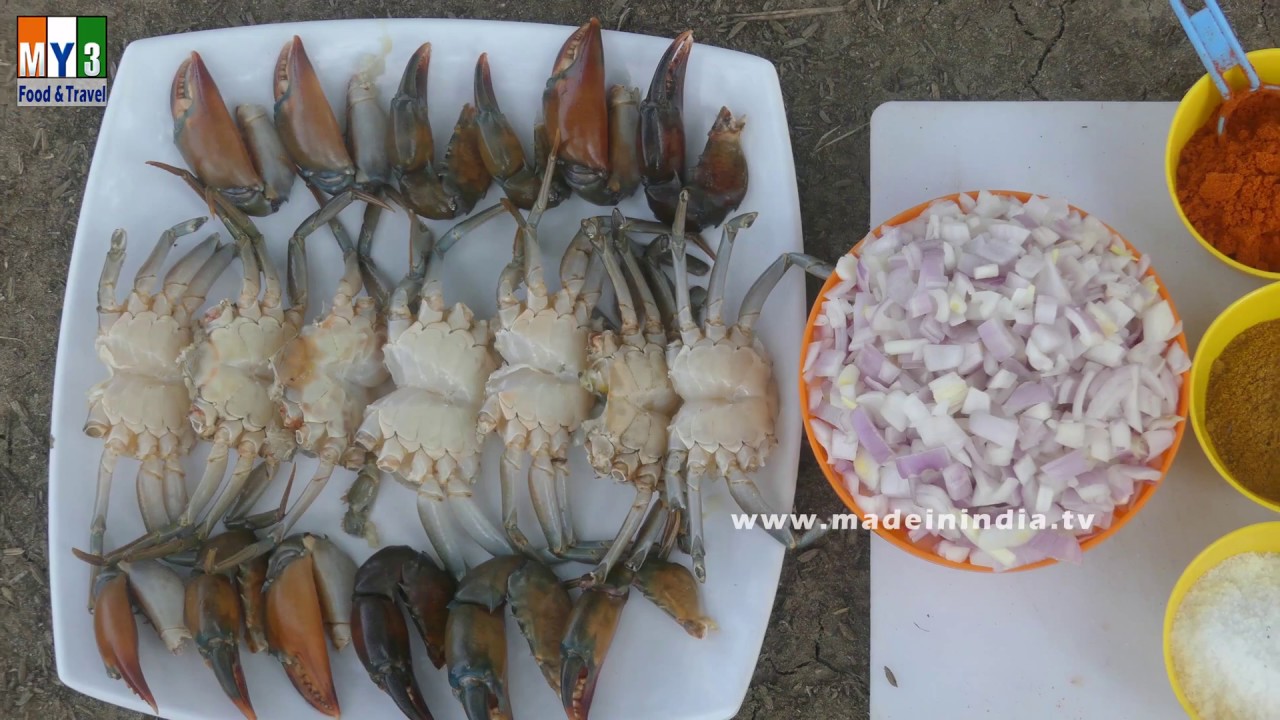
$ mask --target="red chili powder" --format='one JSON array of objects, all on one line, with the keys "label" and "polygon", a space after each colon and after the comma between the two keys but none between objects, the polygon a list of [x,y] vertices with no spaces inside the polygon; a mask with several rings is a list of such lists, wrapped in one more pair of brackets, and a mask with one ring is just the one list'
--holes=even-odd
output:
[{"label": "red chili powder", "polygon": [[1178,199],[1185,214],[1202,237],[1223,253],[1241,263],[1264,271],[1280,271],[1280,92],[1262,91],[1238,96],[1223,106],[1230,106],[1223,136],[1217,134],[1219,113],[1215,113],[1191,138],[1181,152],[1176,181]]}]

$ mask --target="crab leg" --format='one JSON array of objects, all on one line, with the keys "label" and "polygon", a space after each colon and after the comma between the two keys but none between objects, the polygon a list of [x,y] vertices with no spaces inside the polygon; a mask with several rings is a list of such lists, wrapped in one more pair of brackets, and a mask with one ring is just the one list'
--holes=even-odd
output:
[{"label": "crab leg", "polygon": [[368,517],[376,499],[381,483],[381,472],[371,457],[360,470],[344,498],[347,508],[342,521],[343,530],[348,534],[364,538],[371,547],[377,548],[380,544],[376,528]]},{"label": "crab leg", "polygon": [[[246,516],[266,491],[272,480],[278,467],[278,463],[270,460],[259,464],[251,470],[245,482],[243,491],[235,499],[225,516],[226,522],[230,524],[238,523]],[[204,531],[208,534],[212,531],[207,517]],[[211,510],[210,517],[215,513]],[[219,503],[223,502],[220,497]]]},{"label": "crab leg", "polygon": [[747,213],[738,216],[724,225],[716,262],[713,268],[707,291],[705,309],[707,325],[722,327],[724,323],[724,296],[729,270],[729,263],[734,241],[738,232],[751,226],[757,217],[758,213]]},{"label": "crab leg", "polygon": [[208,217],[201,217],[188,220],[178,224],[164,231],[161,235],[149,256],[136,273],[133,289],[135,293],[142,295],[150,295],[155,291],[159,270],[163,266],[170,251],[178,238],[195,232],[207,221]]},{"label": "crab leg", "polygon": [[181,578],[172,569],[156,560],[142,560],[134,562],[121,562],[118,567],[127,575],[137,603],[170,652],[177,654],[185,640],[190,639],[192,635],[184,624],[183,613],[185,592]]},{"label": "crab leg", "polygon": [[620,227],[613,244],[613,249],[621,258],[622,266],[625,271],[628,288],[634,290],[643,314],[645,337],[653,342],[665,343],[665,319],[659,307],[655,292],[646,279],[633,250],[633,245],[624,228]]},{"label": "crab leg", "polygon": [[[673,261],[676,289],[675,297],[677,304],[677,322],[684,344],[692,344],[702,334],[694,320],[691,304],[687,271],[686,246],[684,234],[685,220],[689,195],[688,190],[683,190],[679,193],[673,227],[673,233],[670,237],[670,245]],[[725,262],[724,258],[718,258],[716,263]]]},{"label": "crab leg", "polygon": [[625,564],[631,571],[638,571],[643,565],[656,544],[660,541],[669,524],[680,522],[669,509],[665,500],[660,499],[650,510],[637,534],[633,551]]},{"label": "crab leg", "polygon": [[[185,286],[185,290],[178,296],[188,312],[193,313],[203,304],[208,291],[234,259],[234,246],[220,243],[216,233],[212,236],[214,252],[198,269]],[[181,285],[166,278],[165,294],[170,297]]]},{"label": "crab leg", "polygon": [[461,538],[453,526],[454,519],[446,505],[447,496],[444,490],[435,479],[424,479],[417,491],[416,505],[420,521],[432,546],[445,566],[455,577],[461,577],[466,571],[467,566],[463,553]]},{"label": "crab leg", "polygon": [[799,253],[784,253],[774,263],[761,274],[748,291],[743,300],[739,311],[738,326],[745,332],[751,332],[760,315],[765,301],[783,275],[794,265],[802,268],[805,272],[821,279],[827,279],[834,270],[833,266],[812,256]]},{"label": "crab leg", "polygon": [[[89,553],[101,556],[103,552],[106,518],[109,509],[110,489],[119,452],[108,443],[104,447],[99,466],[95,495],[95,501],[90,529]],[[100,571],[95,565],[91,571],[90,584],[91,588],[95,585]],[[89,604],[89,610],[93,610],[94,603],[92,595]]]},{"label": "crab leg", "polygon": [[[236,107],[235,115],[254,166],[265,185],[264,194],[274,212],[289,198],[296,177],[294,167],[266,108],[255,104],[247,104]],[[259,258],[266,264],[265,257]]]},{"label": "crab leg", "polygon": [[156,532],[168,526],[172,520],[169,515],[166,494],[165,471],[164,460],[158,456],[146,458],[141,462],[138,473],[136,487],[139,506],[144,526],[148,532]]},{"label": "crab leg", "polygon": [[188,497],[185,481],[185,475],[181,460],[182,459],[174,455],[167,455],[164,460],[163,488],[166,513],[169,517],[171,522],[180,514],[187,505]]},{"label": "crab leg", "polygon": [[372,69],[365,66],[352,75],[347,88],[347,141],[356,170],[355,185],[367,191],[375,191],[391,182],[391,161],[388,149],[388,115],[382,104]]}]

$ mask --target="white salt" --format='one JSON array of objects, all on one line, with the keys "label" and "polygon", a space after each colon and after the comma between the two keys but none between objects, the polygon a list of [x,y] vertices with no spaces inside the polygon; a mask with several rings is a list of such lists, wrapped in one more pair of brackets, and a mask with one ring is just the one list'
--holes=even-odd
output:
[{"label": "white salt", "polygon": [[1244,553],[1228,558],[1201,577],[1186,594],[1176,613],[1171,634],[1171,644],[1175,670],[1185,695],[1204,720],[1274,720],[1280,717],[1280,553]]}]

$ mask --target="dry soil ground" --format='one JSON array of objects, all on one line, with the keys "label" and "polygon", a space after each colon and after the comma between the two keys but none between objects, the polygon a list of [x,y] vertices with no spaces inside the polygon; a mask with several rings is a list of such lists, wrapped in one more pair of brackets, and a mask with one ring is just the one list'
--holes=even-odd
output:
[{"label": "dry soil ground", "polygon": [[[400,16],[472,17],[576,24],[595,14],[609,27],[669,37],[691,27],[699,41],[762,55],[778,65],[792,130],[808,251],[832,260],[868,229],[868,121],[877,104],[894,99],[1111,100],[1174,100],[1202,72],[1165,0],[998,0],[854,0],[840,7],[834,0],[772,0],[736,3],[725,0],[614,0],[610,2],[445,0],[411,3],[382,0],[297,0],[289,3],[235,0],[200,3],[5,0],[4,24],[18,14],[109,15],[111,59],[136,38],[219,27],[316,19]],[[49,405],[59,316],[75,223],[102,110],[15,108],[13,31],[0,32],[0,288],[0,612],[0,717],[113,719],[133,716],[76,694],[59,684],[52,655],[45,524]],[[869,672],[868,633],[868,536],[851,532],[833,537],[786,562],[770,629],[740,718],[867,718]],[[1280,0],[1223,0],[1247,48],[1280,46]],[[801,461],[797,508],[804,512],[835,513],[841,508],[807,452]],[[926,678],[901,684],[900,692],[929,692]],[[837,6],[822,14],[804,14],[824,2]]]}]

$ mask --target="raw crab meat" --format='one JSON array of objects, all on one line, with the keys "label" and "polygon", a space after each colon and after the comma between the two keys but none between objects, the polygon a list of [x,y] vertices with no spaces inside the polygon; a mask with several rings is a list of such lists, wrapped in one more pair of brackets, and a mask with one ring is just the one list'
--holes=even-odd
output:
[{"label": "raw crab meat", "polygon": [[[319,495],[337,466],[359,471],[366,462],[366,450],[353,441],[373,392],[389,378],[382,351],[387,331],[376,299],[359,295],[362,288],[362,265],[370,269],[366,247],[352,248],[338,236],[344,257],[344,271],[327,314],[312,324],[306,326],[270,360],[274,378],[270,394],[281,403],[284,427],[294,432],[300,450],[320,460],[314,476],[287,514],[267,530],[264,539],[219,563],[219,569],[243,562],[274,549]],[[305,287],[305,244],[297,243],[295,275]],[[325,211],[339,212],[357,196],[343,192],[326,205]]]},{"label": "raw crab meat", "polygon": [[[589,367],[582,380],[587,389],[607,395],[601,415],[584,423],[588,459],[596,472],[636,486],[636,498],[609,551],[591,575],[593,582],[603,583],[641,525],[660,479],[668,441],[668,426],[680,403],[668,376],[666,352],[667,336],[655,298],[632,252],[621,213],[614,210],[611,244],[595,229],[588,233],[615,289],[621,322],[619,329],[592,334],[589,347]],[[641,322],[632,291],[633,287],[644,315]],[[624,263],[621,267],[615,254],[619,253]]]},{"label": "raw crab meat", "polygon": [[493,555],[513,553],[505,535],[482,512],[471,495],[478,474],[484,435],[479,429],[479,411],[485,400],[485,382],[499,364],[492,348],[493,334],[487,320],[477,320],[466,304],[446,305],[441,281],[444,253],[465,235],[504,210],[496,205],[458,224],[434,244],[427,228],[413,219],[415,257],[419,259],[393,295],[388,324],[388,343],[382,352],[397,389],[369,406],[356,441],[377,456],[378,468],[390,472],[416,492],[420,518],[434,548],[448,569],[459,578],[468,570],[448,514],[450,507],[468,534]]},{"label": "raw crab meat", "polygon": [[[110,554],[108,562],[135,555],[151,546],[179,536],[187,536],[166,548],[175,551],[201,543],[223,517],[240,519],[264,493],[279,464],[292,458],[296,447],[294,433],[284,427],[277,403],[269,394],[273,378],[269,362],[284,345],[298,334],[305,313],[307,294],[303,243],[314,230],[331,221],[346,203],[332,203],[312,214],[298,227],[289,242],[287,276],[292,306],[283,308],[279,274],[265,253],[265,241],[248,218],[229,202],[205,190],[196,176],[177,168],[171,169],[199,193],[213,199],[214,208],[235,238],[244,273],[239,298],[224,300],[205,312],[193,332],[194,341],[178,357],[184,381],[191,394],[190,423],[199,438],[213,443],[203,476],[184,508],[166,528],[154,530]],[[228,484],[219,494],[232,448],[238,455]],[[218,499],[197,528],[197,521],[216,494]],[[266,467],[254,472],[256,459],[264,458]]]},{"label": "raw crab meat", "polygon": [[[486,382],[486,401],[480,413],[482,432],[501,431],[504,445],[500,474],[504,530],[517,550],[528,551],[531,545],[518,526],[515,498],[516,477],[525,454],[532,458],[527,480],[536,513],[552,554],[563,558],[587,550],[577,546],[567,497],[568,453],[572,436],[577,433],[594,405],[593,395],[579,383],[579,375],[587,369],[587,341],[592,311],[599,299],[603,278],[597,263],[592,269],[590,242],[584,229],[570,242],[560,266],[561,289],[550,294],[545,283],[537,227],[547,205],[555,169],[554,152],[545,168],[539,195],[526,220],[507,198],[502,200],[519,225],[512,258],[499,278],[496,347],[504,362]],[[527,288],[523,302],[515,293],[522,282]]]},{"label": "raw crab meat", "polygon": [[122,455],[142,461],[137,480],[138,501],[148,531],[168,526],[188,503],[182,461],[195,440],[187,415],[190,399],[177,358],[192,341],[193,316],[213,283],[232,260],[232,247],[220,244],[215,233],[183,256],[165,276],[161,292],[155,292],[159,272],[177,239],[198,230],[207,218],[195,218],[166,229],[136,275],[132,290],[123,304],[116,301],[116,285],[126,255],[126,233],[121,229],[114,232],[100,279],[98,294],[99,330],[95,345],[98,356],[107,368],[110,376],[89,390],[89,411],[84,430],[89,436],[106,440],[100,463],[90,539],[90,554],[102,555],[112,477],[117,459]]},{"label": "raw crab meat", "polygon": [[[680,339],[669,347],[670,380],[683,402],[672,421],[663,478],[668,487],[669,497],[678,509],[687,510],[689,543],[696,577],[705,582],[705,552],[702,521],[701,486],[705,477],[725,477],[732,496],[744,513],[767,514],[770,510],[749,474],[763,467],[776,442],[777,389],[770,358],[753,329],[770,292],[792,264],[818,276],[830,275],[831,267],[815,258],[797,253],[782,254],[753,284],[742,301],[736,324],[724,324],[724,295],[731,252],[737,232],[751,226],[757,214],[742,214],[726,222],[710,281],[701,325],[694,317],[686,273],[684,221],[690,191],[684,189],[679,196],[671,247],[674,263]],[[806,545],[825,532],[816,527],[800,538],[791,527],[768,530],[778,540],[792,550]],[[687,479],[687,507],[681,508],[683,486]]]}]

